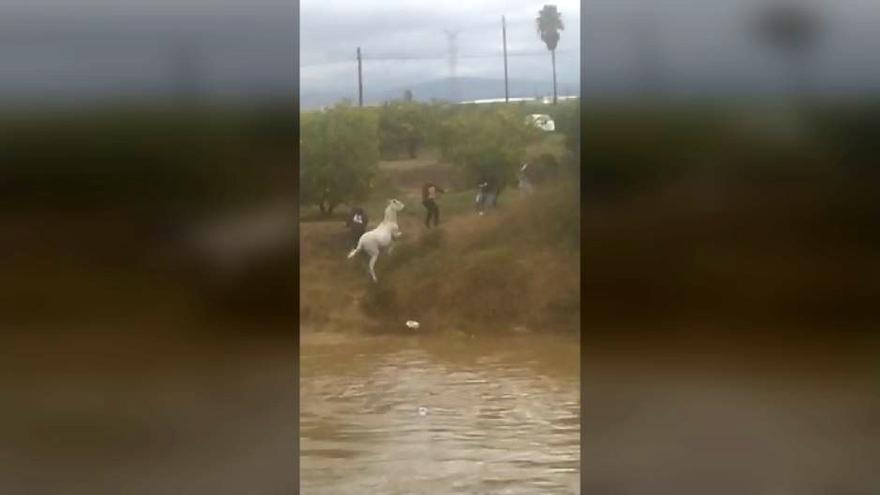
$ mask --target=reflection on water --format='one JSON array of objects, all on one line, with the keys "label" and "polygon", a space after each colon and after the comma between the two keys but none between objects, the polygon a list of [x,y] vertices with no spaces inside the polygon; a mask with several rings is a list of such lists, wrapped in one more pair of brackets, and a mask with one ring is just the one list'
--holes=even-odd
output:
[{"label": "reflection on water", "polygon": [[372,493],[394,494],[423,493],[573,494],[579,491],[579,428],[578,343],[575,338],[555,336],[531,336],[470,338],[448,336],[390,336],[374,337],[304,334],[301,343],[300,419],[301,487],[304,495]]}]

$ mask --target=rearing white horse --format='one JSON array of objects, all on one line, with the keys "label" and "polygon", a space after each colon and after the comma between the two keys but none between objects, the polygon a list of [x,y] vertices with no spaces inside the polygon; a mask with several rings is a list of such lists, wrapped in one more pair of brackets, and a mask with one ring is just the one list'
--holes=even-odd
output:
[{"label": "rearing white horse", "polygon": [[369,272],[374,282],[378,282],[374,269],[380,251],[383,247],[390,256],[393,249],[394,241],[402,235],[397,222],[397,213],[404,208],[404,204],[395,199],[390,199],[385,210],[383,221],[375,228],[363,234],[358,240],[357,247],[348,254],[349,259],[354,257],[358,252],[363,251],[367,253],[370,257],[369,266]]}]

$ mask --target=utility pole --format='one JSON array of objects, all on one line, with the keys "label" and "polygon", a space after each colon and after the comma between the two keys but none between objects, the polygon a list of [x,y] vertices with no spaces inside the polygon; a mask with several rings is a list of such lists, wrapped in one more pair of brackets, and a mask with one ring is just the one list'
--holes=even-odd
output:
[{"label": "utility pole", "polygon": [[505,96],[505,103],[509,103],[509,94],[508,71],[507,49],[506,26],[506,21],[504,16],[502,16],[502,27],[503,43],[504,65]]},{"label": "utility pole", "polygon": [[362,60],[361,49],[359,46],[357,49],[358,73],[358,82],[359,98],[358,96],[359,107],[363,107],[363,93],[362,70]]}]

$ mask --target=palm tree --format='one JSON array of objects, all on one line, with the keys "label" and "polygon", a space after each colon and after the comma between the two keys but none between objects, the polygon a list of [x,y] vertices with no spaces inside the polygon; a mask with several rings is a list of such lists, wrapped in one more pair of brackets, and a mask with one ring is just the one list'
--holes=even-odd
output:
[{"label": "palm tree", "polygon": [[564,26],[560,14],[555,5],[545,5],[541,10],[536,20],[538,33],[541,39],[546,45],[551,54],[553,69],[553,103],[557,104],[557,87],[556,72],[555,53],[560,37],[559,31],[564,30]]}]

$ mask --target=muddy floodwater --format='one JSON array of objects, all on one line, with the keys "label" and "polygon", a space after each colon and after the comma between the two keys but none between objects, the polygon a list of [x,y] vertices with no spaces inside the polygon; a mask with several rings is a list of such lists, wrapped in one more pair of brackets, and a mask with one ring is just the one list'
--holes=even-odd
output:
[{"label": "muddy floodwater", "polygon": [[300,387],[301,494],[307,495],[451,493],[462,494],[573,494],[579,492],[579,353],[577,337],[553,335],[514,335],[474,337],[430,334],[367,336],[304,333],[301,338]]}]

